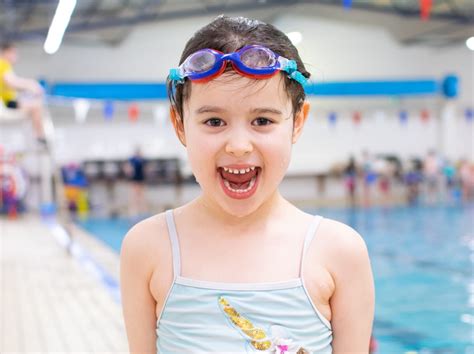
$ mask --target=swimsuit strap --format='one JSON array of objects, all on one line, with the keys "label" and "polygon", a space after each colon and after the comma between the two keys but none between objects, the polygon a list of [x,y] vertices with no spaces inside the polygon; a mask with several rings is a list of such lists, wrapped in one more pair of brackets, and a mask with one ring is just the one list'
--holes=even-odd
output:
[{"label": "swimsuit strap", "polygon": [[168,210],[165,212],[169,235],[172,248],[173,270],[174,278],[180,276],[181,272],[180,252],[178,236],[177,235],[176,226],[174,221],[173,210]]},{"label": "swimsuit strap", "polygon": [[307,250],[313,239],[316,233],[316,231],[323,217],[319,216],[320,215],[315,215],[311,223],[307,233],[305,237],[301,260],[300,269],[300,277],[304,276],[303,275],[303,266]]}]

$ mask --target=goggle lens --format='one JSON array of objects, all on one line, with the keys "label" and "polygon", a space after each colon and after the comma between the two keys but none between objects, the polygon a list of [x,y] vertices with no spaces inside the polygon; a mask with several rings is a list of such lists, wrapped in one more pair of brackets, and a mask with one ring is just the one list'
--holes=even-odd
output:
[{"label": "goggle lens", "polygon": [[214,67],[216,61],[216,57],[213,53],[206,51],[201,51],[195,53],[188,58],[184,64],[184,69],[189,72],[200,73],[206,72]]},{"label": "goggle lens", "polygon": [[251,47],[242,53],[241,53],[240,57],[241,61],[245,66],[256,69],[261,68],[266,68],[275,66],[276,62],[276,58],[275,55],[264,48],[258,47]]}]

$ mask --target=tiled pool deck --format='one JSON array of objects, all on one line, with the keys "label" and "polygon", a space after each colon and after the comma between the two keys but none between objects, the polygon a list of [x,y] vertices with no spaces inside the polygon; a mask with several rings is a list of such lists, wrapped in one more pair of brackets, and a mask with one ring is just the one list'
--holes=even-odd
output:
[{"label": "tiled pool deck", "polygon": [[[0,278],[1,282],[0,303],[0,353],[128,353],[127,343],[120,305],[98,276],[97,271],[80,257],[71,256],[55,237],[52,228],[34,216],[26,216],[16,220],[0,219]],[[76,229],[73,234],[87,247],[87,252],[93,253],[92,258],[99,260],[108,273],[118,279],[118,256],[95,240],[83,234],[81,230]]]}]

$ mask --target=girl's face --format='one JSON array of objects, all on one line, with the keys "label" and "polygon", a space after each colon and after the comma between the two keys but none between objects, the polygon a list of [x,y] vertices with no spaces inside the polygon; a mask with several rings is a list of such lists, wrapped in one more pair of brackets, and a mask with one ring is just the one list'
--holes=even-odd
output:
[{"label": "girl's face", "polygon": [[267,80],[253,80],[231,72],[227,72],[205,84],[192,84],[190,96],[183,105],[184,126],[177,121],[175,114],[173,119],[178,136],[187,149],[188,156],[192,170],[203,191],[203,197],[207,203],[233,216],[240,217],[249,215],[276,195],[278,186],[283,178],[289,164],[292,146],[299,136],[310,106],[306,103],[293,122],[291,101],[286,92],[282,75],[277,75]]}]

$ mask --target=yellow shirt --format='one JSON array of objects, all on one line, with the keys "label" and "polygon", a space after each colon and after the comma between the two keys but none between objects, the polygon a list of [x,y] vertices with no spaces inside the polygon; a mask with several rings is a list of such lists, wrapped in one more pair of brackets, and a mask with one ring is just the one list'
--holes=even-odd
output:
[{"label": "yellow shirt", "polygon": [[2,58],[0,58],[0,99],[2,99],[5,103],[16,99],[16,91],[7,85],[3,78],[5,74],[9,73],[14,71],[13,70],[12,65],[6,60]]}]

